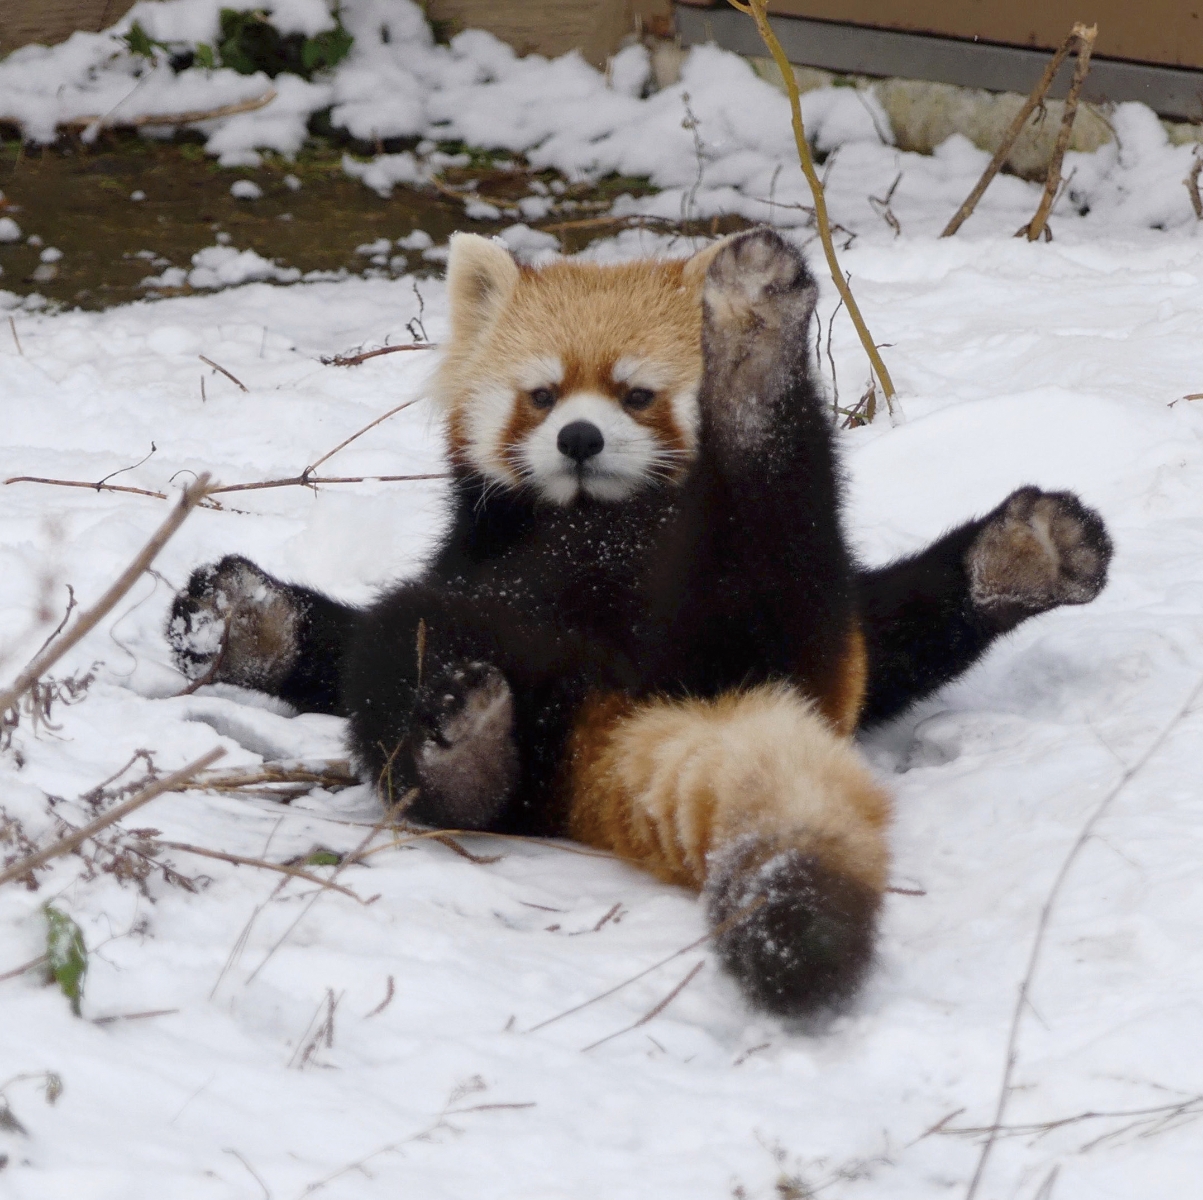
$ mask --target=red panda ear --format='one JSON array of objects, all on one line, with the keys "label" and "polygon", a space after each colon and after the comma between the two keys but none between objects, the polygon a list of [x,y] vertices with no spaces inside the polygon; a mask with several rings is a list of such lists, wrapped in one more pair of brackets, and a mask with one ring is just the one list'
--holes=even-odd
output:
[{"label": "red panda ear", "polygon": [[519,281],[519,270],[509,251],[499,242],[475,234],[459,233],[452,235],[447,274],[452,340],[457,343],[474,340],[500,309]]},{"label": "red panda ear", "polygon": [[696,253],[686,261],[682,274],[683,282],[688,286],[701,287],[705,279],[710,264],[721,250],[737,235],[732,234],[713,242]]}]

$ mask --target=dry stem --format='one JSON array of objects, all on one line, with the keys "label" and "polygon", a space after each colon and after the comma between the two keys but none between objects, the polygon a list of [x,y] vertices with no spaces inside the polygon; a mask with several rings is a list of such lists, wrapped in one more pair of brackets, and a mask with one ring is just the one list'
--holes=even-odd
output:
[{"label": "dry stem", "polygon": [[298,867],[196,846],[191,844],[156,840],[154,845],[168,849],[172,849],[237,865],[251,866],[274,871],[286,875],[296,877],[318,886],[336,891],[364,904],[369,903],[352,890],[327,879],[314,875]]},{"label": "dry stem", "polygon": [[[256,110],[264,107],[277,97],[275,88],[270,90],[258,97],[208,110],[196,110],[170,114],[146,114],[136,117],[112,119],[99,115],[72,118],[61,123],[62,128],[79,130],[107,128],[137,128],[157,126],[175,126],[222,118]],[[1,118],[17,125],[16,118]]]},{"label": "dry stem", "polygon": [[891,413],[896,392],[891,378],[869,332],[837,259],[826,205],[824,188],[815,170],[802,119],[798,86],[792,67],[769,23],[765,0],[727,0],[733,7],[752,17],[782,76],[789,97],[793,130],[798,156],[814,198],[817,226],[832,279],[844,300],[855,328],[881,386]]},{"label": "dry stem", "polygon": [[1073,30],[1053,56],[1040,79],[1008,129],[994,155],[974,188],[942,232],[941,237],[953,236],[973,212],[989,185],[1004,163],[1028,119],[1037,108],[1041,106],[1059,68],[1064,60],[1078,42],[1080,25],[1075,25]]},{"label": "dry stem", "polygon": [[229,379],[244,393],[248,393],[249,389],[234,375],[227,369],[204,355],[198,355],[199,359]]},{"label": "dry stem", "polygon": [[358,365],[370,359],[380,356],[399,352],[432,349],[438,344],[429,342],[414,342],[412,343],[387,346],[353,355],[337,355],[320,358],[321,364],[345,367]]},{"label": "dry stem", "polygon": [[49,668],[89,633],[131,588],[182,524],[194,507],[210,493],[209,476],[204,474],[185,490],[176,507],[118,579],[91,608],[80,614],[70,630],[35,656],[9,687],[0,692],[0,715],[12,708]]},{"label": "dry stem", "polygon": [[1190,172],[1183,182],[1188,191],[1193,209],[1198,220],[1203,221],[1203,197],[1200,193],[1199,182],[1200,175],[1203,170],[1203,157],[1199,157],[1201,148],[1197,146],[1194,152],[1194,162]]},{"label": "dry stem", "polygon": [[630,1025],[598,1040],[583,1048],[581,1052],[586,1052],[649,1022],[666,1009],[669,1005],[701,971],[705,964],[700,960],[677,985],[650,1010]]},{"label": "dry stem", "polygon": [[1079,94],[1089,69],[1090,60],[1097,34],[1097,25],[1087,27],[1078,22],[1074,27],[1071,37],[1077,43],[1077,59],[1073,76],[1067,96],[1061,125],[1058,134],[1039,206],[1031,222],[1021,230],[1031,243],[1046,232],[1047,221],[1060,186],[1062,162],[1069,143],[1076,114]]},{"label": "dry stem", "polygon": [[165,792],[175,789],[225,754],[224,748],[216,747],[200,758],[173,773],[153,782],[128,800],[115,806],[96,820],[66,836],[45,849],[27,857],[0,873],[0,885],[21,878],[55,858],[67,854],[98,833]]},{"label": "dry stem", "polygon": [[1095,828],[1116,799],[1165,743],[1171,733],[1191,710],[1203,691],[1203,679],[1199,680],[1185,702],[1137,761],[1125,771],[1118,782],[1101,800],[1083,826],[1065,857],[1042,906],[1025,971],[1019,986],[1012,1012],[1006,1047],[1005,1061],[994,1115],[964,1199],[974,1200],[994,1145],[1004,1125],[1004,1118],[1013,1088],[1012,1081],[1018,1055],[1018,1038],[1023,1016],[1030,1003],[1029,999],[1052,914],[1064,884],[1077,857],[1091,838]]},{"label": "dry stem", "polygon": [[603,992],[531,1027],[525,1032],[532,1033],[560,1020],[612,995],[663,966],[719,936],[741,922],[766,903],[765,897],[758,897],[700,938],[683,947],[631,977]]}]

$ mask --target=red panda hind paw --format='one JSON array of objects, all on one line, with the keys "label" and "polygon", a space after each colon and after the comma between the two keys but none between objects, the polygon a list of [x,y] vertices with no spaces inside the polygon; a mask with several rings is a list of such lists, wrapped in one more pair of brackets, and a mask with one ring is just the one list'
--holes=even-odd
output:
[{"label": "red panda hind paw", "polygon": [[814,1016],[837,1008],[853,996],[871,963],[881,896],[875,889],[794,847],[770,853],[763,840],[755,837],[742,839],[716,856],[706,887],[709,920],[716,933],[715,950],[751,1005],[780,1017],[795,1018]]},{"label": "red panda hind paw", "polygon": [[1037,613],[1065,604],[1084,604],[1094,599],[1105,585],[1113,547],[1102,518],[1070,492],[1044,492],[1030,485],[1014,492],[988,518],[969,549],[966,560],[972,603],[984,615],[1008,626]]},{"label": "red panda hind paw", "polygon": [[211,674],[211,682],[226,682],[270,692],[288,676],[300,653],[300,629],[305,613],[303,601],[293,591],[241,556],[232,555],[194,570],[187,586],[173,600],[166,633],[177,667],[187,678],[195,680]]}]

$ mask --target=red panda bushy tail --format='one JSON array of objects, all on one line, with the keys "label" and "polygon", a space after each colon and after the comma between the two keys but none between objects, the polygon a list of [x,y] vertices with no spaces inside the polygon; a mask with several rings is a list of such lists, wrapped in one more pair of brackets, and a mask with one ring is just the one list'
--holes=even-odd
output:
[{"label": "red panda bushy tail", "polygon": [[803,1016],[831,1006],[852,993],[871,960],[877,915],[886,880],[888,801],[847,740],[837,735],[809,702],[787,685],[767,685],[706,700],[653,700],[636,705],[603,698],[586,711],[574,734],[570,758],[571,836],[637,862],[664,879],[705,891],[718,955],[752,1004],[783,1016]]}]

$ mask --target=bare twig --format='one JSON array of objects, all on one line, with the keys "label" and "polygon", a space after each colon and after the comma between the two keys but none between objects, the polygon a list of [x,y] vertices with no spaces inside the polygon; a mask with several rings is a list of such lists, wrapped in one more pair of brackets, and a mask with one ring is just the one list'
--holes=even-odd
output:
[{"label": "bare twig", "polygon": [[10,325],[10,329],[19,355],[23,357],[23,350],[18,336],[14,318],[10,314],[8,321]]},{"label": "bare twig", "polygon": [[203,790],[230,791],[267,784],[306,784],[336,790],[356,785],[360,781],[346,759],[329,759],[310,764],[281,762],[269,762],[256,767],[201,773],[190,786]]},{"label": "bare twig", "polygon": [[344,894],[363,905],[369,902],[350,889],[297,867],[287,864],[270,862],[262,859],[233,854],[179,842],[156,840],[154,844],[158,847],[175,850],[203,857],[227,862],[236,865],[250,866],[273,871],[301,879],[305,881]]},{"label": "bare twig", "polygon": [[232,381],[243,393],[247,393],[249,390],[240,380],[227,369],[204,355],[198,355],[199,359]]},{"label": "bare twig", "polygon": [[167,493],[122,485],[113,485],[100,482],[93,483],[85,481],[65,480],[45,477],[17,476],[4,479],[5,485],[20,483],[34,483],[57,486],[83,488],[98,491],[138,494],[160,499],[168,499]]},{"label": "bare twig", "polygon": [[1199,181],[1200,175],[1203,170],[1203,157],[1200,157],[1200,147],[1196,146],[1193,152],[1194,160],[1191,170],[1183,182],[1188,191],[1191,203],[1197,219],[1203,222],[1203,197],[1200,193]]},{"label": "bare twig", "polygon": [[386,1009],[392,1001],[395,995],[395,981],[394,976],[390,974],[387,978],[386,991],[384,999],[375,1007],[370,1012],[366,1014],[364,1019],[370,1018],[378,1015]]},{"label": "bare twig", "polygon": [[264,107],[277,97],[275,88],[258,97],[212,109],[187,111],[170,114],[146,114],[134,117],[113,119],[99,115],[75,117],[60,123],[61,127],[66,129],[137,128],[160,126],[174,126],[197,123],[257,110]]},{"label": "bare twig", "polygon": [[255,1180],[263,1191],[265,1200],[272,1200],[271,1193],[267,1186],[259,1175],[241,1153],[235,1149],[231,1148],[225,1148],[223,1152],[230,1154],[237,1159]]},{"label": "bare twig", "polygon": [[586,1052],[635,1029],[649,1022],[666,1009],[668,1006],[701,971],[705,964],[700,960],[673,989],[651,1009],[632,1024],[600,1039],[583,1048],[581,1052]]},{"label": "bare twig", "polygon": [[701,937],[618,984],[601,993],[531,1027],[526,1032],[531,1033],[554,1023],[612,995],[670,962],[696,949],[710,940],[718,937],[744,920],[766,903],[765,897],[758,897]]},{"label": "bare twig", "polygon": [[1078,23],[1074,27],[1071,37],[1076,40],[1077,58],[1071,84],[1066,98],[1062,121],[1054,147],[1041,200],[1032,221],[1020,231],[1032,243],[1046,232],[1048,218],[1057,195],[1061,177],[1062,162],[1069,143],[1076,114],[1079,94],[1089,69],[1091,56],[1097,34],[1097,25],[1088,26]]},{"label": "bare twig", "polygon": [[115,806],[96,820],[64,837],[43,850],[29,856],[0,873],[0,885],[24,877],[53,859],[68,853],[93,836],[165,792],[172,790],[224,755],[224,748],[216,747],[181,769],[153,782],[128,800]]},{"label": "bare twig", "polygon": [[[320,466],[332,457],[361,436],[391,417],[415,404],[420,396],[406,401],[394,407],[351,435],[321,457],[306,467],[302,475],[308,477]],[[386,351],[372,351],[369,356]],[[387,349],[412,348],[410,347],[392,347]],[[350,365],[348,362],[340,365]]]},{"label": "bare twig", "polygon": [[1094,1120],[1129,1118],[1174,1117],[1187,1114],[1203,1116],[1203,1094],[1198,1094],[1181,1101],[1155,1106],[1122,1110],[1087,1111],[1070,1116],[1042,1122],[1034,1122],[1009,1125],[972,1127],[968,1126],[950,1127],[942,1123],[928,1132],[936,1132],[949,1136],[976,1137],[993,1133],[996,1137],[1042,1136],[1057,1129]]},{"label": "bare twig", "polygon": [[[902,178],[902,172],[900,171],[883,197],[869,196],[868,199],[875,212],[881,217],[894,232],[897,238],[901,233],[901,226],[891,207],[892,198]],[[857,96],[861,95],[858,89]]]},{"label": "bare twig", "polygon": [[324,365],[330,365],[342,367],[356,366],[368,360],[380,356],[400,352],[433,349],[437,347],[437,343],[416,341],[412,343],[386,346],[352,355],[338,355],[321,357],[319,361]]},{"label": "bare twig", "polygon": [[368,475],[353,477],[331,477],[307,476],[303,473],[294,477],[247,484],[222,486],[210,489],[210,494],[218,494],[261,490],[292,486],[316,487],[322,485],[370,482],[389,482],[435,480],[450,478],[449,472],[398,475]]},{"label": "bare twig", "polygon": [[993,179],[1003,165],[1032,113],[1044,104],[1044,99],[1062,63],[1077,43],[1079,25],[1075,25],[1074,29],[1054,54],[1040,79],[1010,125],[987,167],[973,189],[941,233],[941,237],[949,237],[955,234],[973,212]]},{"label": "bare twig", "polygon": [[[392,812],[387,812],[371,829],[355,850],[343,858],[326,882],[332,885],[345,868],[355,862],[376,836],[392,822]],[[324,891],[319,891],[311,898],[306,906],[280,936],[246,980],[248,984],[257,976],[309,912],[322,895]]]},{"label": "bare twig", "polygon": [[91,1019],[91,1023],[95,1025],[104,1025],[111,1024],[121,1021],[137,1020],[177,1014],[180,1010],[176,1008],[171,1009],[143,1011],[131,1013],[110,1015]]},{"label": "bare twig", "polygon": [[814,201],[818,230],[832,279],[844,300],[859,337],[885,395],[888,407],[892,413],[895,387],[861,314],[836,257],[823,186],[815,170],[802,119],[798,85],[792,67],[769,22],[766,0],[727,0],[734,8],[752,17],[780,72],[789,97],[793,132],[800,163],[811,189]]},{"label": "bare twig", "polygon": [[1038,967],[1051,917],[1065,882],[1076,859],[1091,837],[1095,828],[1117,798],[1166,742],[1171,733],[1191,710],[1203,691],[1203,679],[1199,679],[1185,702],[1135,763],[1125,771],[1114,787],[1104,796],[1086,821],[1067,853],[1054,879],[1041,910],[1024,974],[1020,982],[1012,1012],[1001,1079],[994,1115],[965,1195],[965,1200],[974,1200],[1004,1119],[1013,1089],[1012,1079],[1017,1061],[1019,1031]]},{"label": "bare twig", "polygon": [[15,968],[0,975],[0,982],[19,977],[24,974],[47,963],[48,957],[45,953]]},{"label": "bare twig", "polygon": [[8,687],[0,692],[0,713],[7,711],[28,691],[47,670],[91,631],[131,588],[182,524],[194,507],[210,493],[207,473],[186,489],[173,511],[117,580],[92,607],[80,614],[71,629],[37,655]]}]

